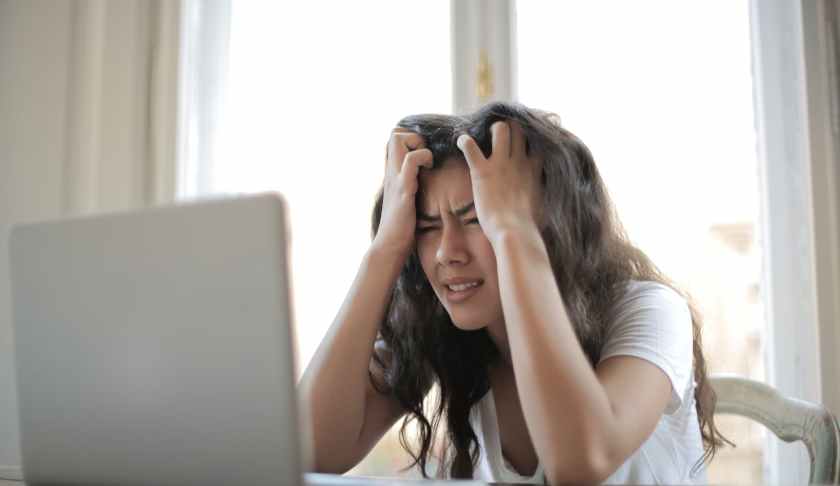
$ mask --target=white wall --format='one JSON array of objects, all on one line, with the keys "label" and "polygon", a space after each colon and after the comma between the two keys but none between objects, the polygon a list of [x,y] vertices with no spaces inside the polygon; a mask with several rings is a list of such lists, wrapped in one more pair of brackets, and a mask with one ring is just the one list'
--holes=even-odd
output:
[{"label": "white wall", "polygon": [[829,378],[840,375],[840,359],[836,356],[840,345],[840,237],[840,164],[840,63],[840,38],[837,33],[840,26],[840,9],[834,0],[817,2],[803,1],[802,6],[803,25],[807,27],[803,33],[807,117],[808,151],[812,174],[810,188],[812,196],[814,220],[814,250],[816,257],[817,298],[820,339],[821,372],[823,377],[821,401],[836,414],[840,414],[840,387],[837,380]]}]

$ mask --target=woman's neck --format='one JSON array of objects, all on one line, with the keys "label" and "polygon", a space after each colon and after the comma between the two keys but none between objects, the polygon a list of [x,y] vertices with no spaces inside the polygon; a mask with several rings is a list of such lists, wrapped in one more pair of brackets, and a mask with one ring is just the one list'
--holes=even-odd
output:
[{"label": "woman's neck", "polygon": [[499,351],[501,356],[501,361],[500,366],[512,368],[512,362],[508,340],[504,321],[500,321],[500,322],[486,326],[489,335]]}]

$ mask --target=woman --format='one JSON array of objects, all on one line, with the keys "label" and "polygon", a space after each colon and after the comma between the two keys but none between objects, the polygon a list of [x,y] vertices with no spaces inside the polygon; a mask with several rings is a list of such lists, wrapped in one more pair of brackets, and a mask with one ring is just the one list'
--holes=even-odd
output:
[{"label": "woman", "polygon": [[[657,483],[706,482],[703,467],[723,441],[713,422],[714,394],[706,380],[698,313],[644,254],[627,240],[589,150],[549,114],[514,104],[493,103],[468,116],[419,115],[403,119],[393,131],[386,152],[385,179],[373,213],[373,241],[341,310],[303,377],[301,388],[312,419],[316,470],[342,473],[357,464],[398,418],[405,417],[400,440],[426,478],[429,463],[439,462],[438,476],[517,482],[572,482]],[[447,432],[440,458],[432,457],[438,424],[445,416]],[[431,417],[425,415],[424,400],[434,383],[439,384],[439,397]],[[417,450],[409,445],[405,432],[409,422],[416,421],[420,432]]]}]

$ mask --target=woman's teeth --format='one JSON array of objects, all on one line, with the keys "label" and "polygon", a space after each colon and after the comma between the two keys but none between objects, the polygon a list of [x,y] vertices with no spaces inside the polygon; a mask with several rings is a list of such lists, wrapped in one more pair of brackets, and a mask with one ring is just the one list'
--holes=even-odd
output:
[{"label": "woman's teeth", "polygon": [[462,284],[447,285],[447,288],[452,291],[463,291],[478,286],[480,282],[476,281],[474,282],[470,282]]}]

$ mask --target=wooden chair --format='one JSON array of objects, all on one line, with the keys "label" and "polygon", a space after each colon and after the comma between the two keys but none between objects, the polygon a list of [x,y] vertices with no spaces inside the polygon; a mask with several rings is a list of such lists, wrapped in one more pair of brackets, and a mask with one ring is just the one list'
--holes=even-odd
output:
[{"label": "wooden chair", "polygon": [[763,383],[731,375],[711,375],[709,380],[717,395],[716,414],[730,414],[750,418],[764,425],[782,440],[787,442],[802,441],[806,447],[811,461],[809,482],[821,484],[840,484],[840,429],[836,418],[822,405],[786,397],[773,388]]}]

